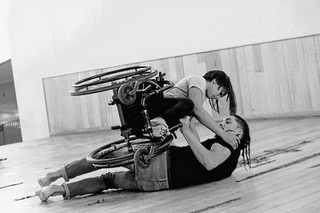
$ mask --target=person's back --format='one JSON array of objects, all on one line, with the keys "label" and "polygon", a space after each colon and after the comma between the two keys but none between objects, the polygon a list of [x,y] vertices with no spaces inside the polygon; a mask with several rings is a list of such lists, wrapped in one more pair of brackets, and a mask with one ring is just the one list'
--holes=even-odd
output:
[{"label": "person's back", "polygon": [[197,88],[202,92],[203,96],[203,100],[205,100],[206,88],[206,80],[201,76],[190,75],[182,79],[172,88],[164,93],[165,98],[166,97],[175,98],[185,98],[189,97],[189,90],[193,87]]}]

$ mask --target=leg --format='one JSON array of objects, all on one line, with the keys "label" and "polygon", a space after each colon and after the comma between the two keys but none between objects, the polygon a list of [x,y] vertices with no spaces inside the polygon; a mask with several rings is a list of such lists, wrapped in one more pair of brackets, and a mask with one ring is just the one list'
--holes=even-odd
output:
[{"label": "leg", "polygon": [[181,99],[169,109],[163,112],[162,116],[167,123],[169,127],[170,128],[178,124],[179,124],[179,120],[185,116],[189,115],[191,114],[194,107],[194,104],[191,99],[186,99]]},{"label": "leg", "polygon": [[167,123],[169,127],[170,128],[178,124],[179,124],[179,119],[183,118],[185,116],[192,114],[192,111],[194,107],[194,104],[191,99],[187,98],[160,98],[156,97],[154,98],[150,98],[150,100],[148,100],[148,108],[149,114],[151,119],[160,116],[164,118],[164,119]]},{"label": "leg", "polygon": [[107,173],[98,177],[93,178],[89,178],[79,181],[72,183],[65,183],[61,186],[56,185],[52,185],[42,188],[40,191],[36,192],[36,195],[39,196],[40,200],[45,201],[51,196],[55,196],[60,195],[64,196],[66,198],[71,198],[79,195],[94,194],[102,192],[104,190],[112,188],[120,188],[126,190],[139,190],[138,184],[135,178],[135,173],[132,171],[124,171],[126,172],[121,172]]},{"label": "leg", "polygon": [[130,171],[111,172],[104,174],[99,177],[85,179],[77,182],[65,184],[63,185],[66,190],[65,197],[70,198],[78,195],[93,194],[99,193],[104,190],[111,189],[121,189],[129,191],[156,191],[160,190],[167,189],[168,185],[166,160],[168,156],[164,153],[160,156],[154,158],[153,162],[147,170],[140,169],[141,175],[134,171],[128,170]]},{"label": "leg", "polygon": [[64,166],[58,170],[51,172],[47,174],[43,177],[38,179],[39,185],[42,187],[50,185],[53,182],[62,177],[67,182],[71,179],[77,176],[91,172],[99,169],[100,168],[95,168],[91,163],[87,162],[86,158],[82,158],[82,159],[74,161],[68,165]]},{"label": "leg", "polygon": [[147,169],[143,169],[136,166],[135,171],[128,170],[130,171],[107,173],[102,175],[98,177],[85,179],[77,182],[67,184],[65,183],[61,186],[55,185],[51,185],[43,188],[35,194],[43,201],[45,201],[51,196],[63,195],[66,198],[70,198],[79,195],[94,194],[102,192],[103,190],[115,188],[116,189],[120,188],[121,189],[133,191],[156,191],[160,190],[169,189],[169,181],[168,168],[167,168],[169,156],[166,151],[158,156],[152,159],[151,165]]}]

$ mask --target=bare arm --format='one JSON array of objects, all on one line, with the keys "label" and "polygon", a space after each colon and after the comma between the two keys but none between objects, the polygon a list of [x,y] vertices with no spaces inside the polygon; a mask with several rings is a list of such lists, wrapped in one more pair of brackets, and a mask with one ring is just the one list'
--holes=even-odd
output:
[{"label": "bare arm", "polygon": [[230,144],[234,149],[236,149],[238,145],[237,139],[235,135],[225,132],[219,127],[218,123],[214,121],[210,115],[203,107],[203,102],[204,102],[202,98],[203,94],[201,90],[195,87],[192,87],[189,91],[189,97],[194,103],[194,112],[195,116],[199,122],[205,126],[219,136],[226,142]]},{"label": "bare arm", "polygon": [[180,128],[181,132],[191,148],[195,156],[200,163],[209,171],[215,168],[225,161],[231,154],[230,150],[224,147],[219,144],[213,144],[213,145],[210,150],[204,147],[198,139],[192,132],[189,126],[189,118],[185,118],[180,120],[183,126]]},{"label": "bare arm", "polygon": [[191,131],[198,139],[200,142],[200,138],[195,126],[196,122],[196,120],[193,116],[190,121],[190,129]]}]

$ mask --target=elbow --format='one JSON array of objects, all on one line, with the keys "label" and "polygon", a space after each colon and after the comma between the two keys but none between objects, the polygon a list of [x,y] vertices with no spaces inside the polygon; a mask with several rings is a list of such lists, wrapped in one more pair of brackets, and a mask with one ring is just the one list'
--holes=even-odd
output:
[{"label": "elbow", "polygon": [[207,171],[210,171],[217,167],[219,165],[215,162],[212,161],[208,162],[203,165]]},{"label": "elbow", "polygon": [[196,106],[194,106],[193,111],[195,114],[199,111],[199,108]]},{"label": "elbow", "polygon": [[203,109],[202,107],[196,106],[195,106],[193,110],[194,114],[197,116],[201,114]]}]

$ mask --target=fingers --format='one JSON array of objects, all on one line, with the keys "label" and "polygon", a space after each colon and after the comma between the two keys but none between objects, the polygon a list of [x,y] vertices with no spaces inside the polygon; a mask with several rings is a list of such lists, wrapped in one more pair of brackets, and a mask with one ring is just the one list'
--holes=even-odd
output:
[{"label": "fingers", "polygon": [[190,127],[190,123],[189,116],[188,116],[186,117],[185,117],[179,120],[182,125],[180,129],[181,132],[183,132],[189,129]]},{"label": "fingers", "polygon": [[188,116],[186,116],[182,118],[179,120],[182,124],[188,125],[190,121],[190,117]]},{"label": "fingers", "polygon": [[240,141],[238,137],[234,135],[234,141],[233,145],[234,147],[232,148],[237,149],[240,143]]},{"label": "fingers", "polygon": [[231,145],[233,149],[237,149],[240,142],[238,139],[238,137],[230,132],[229,133],[229,140],[230,138],[229,143]]}]

